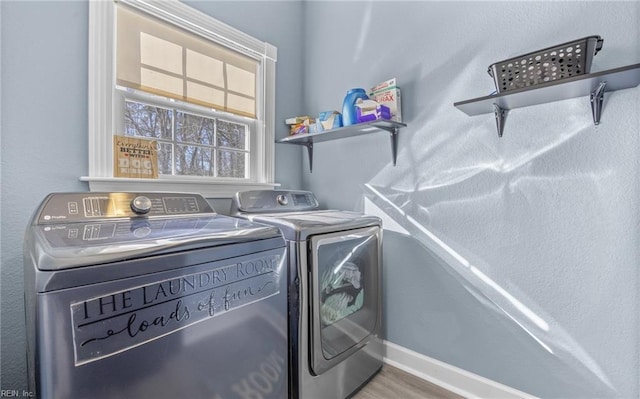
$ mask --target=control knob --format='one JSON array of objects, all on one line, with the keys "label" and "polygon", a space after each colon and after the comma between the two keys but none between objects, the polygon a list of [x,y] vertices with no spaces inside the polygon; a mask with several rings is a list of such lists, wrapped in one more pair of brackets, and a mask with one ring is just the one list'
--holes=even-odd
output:
[{"label": "control knob", "polygon": [[278,204],[282,205],[284,206],[288,204],[288,199],[285,194],[281,194],[276,197]]},{"label": "control knob", "polygon": [[147,214],[151,210],[152,206],[151,200],[145,196],[137,196],[131,201],[130,206],[131,210],[135,213],[140,215]]}]

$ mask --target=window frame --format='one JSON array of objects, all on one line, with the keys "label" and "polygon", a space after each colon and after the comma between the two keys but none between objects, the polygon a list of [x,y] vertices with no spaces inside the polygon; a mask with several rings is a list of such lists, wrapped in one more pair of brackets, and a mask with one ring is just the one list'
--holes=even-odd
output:
[{"label": "window frame", "polygon": [[[167,191],[198,192],[208,198],[230,198],[238,191],[261,189],[272,189],[279,185],[274,182],[275,142],[275,65],[277,58],[277,49],[272,45],[254,38],[176,0],[151,1],[139,0],[118,0],[122,3],[258,60],[259,66],[257,80],[257,119],[250,138],[250,179],[214,178],[191,176],[162,175],[157,179],[123,178],[113,177],[113,141],[115,118],[123,113],[116,108],[116,104],[124,104],[123,96],[134,100],[146,94],[138,92],[127,94],[115,86],[115,42],[114,38],[116,1],[92,1],[89,5],[88,115],[88,153],[89,171],[88,176],[81,176],[80,180],[88,182],[91,191]],[[224,117],[224,112],[212,112],[212,117]]]}]

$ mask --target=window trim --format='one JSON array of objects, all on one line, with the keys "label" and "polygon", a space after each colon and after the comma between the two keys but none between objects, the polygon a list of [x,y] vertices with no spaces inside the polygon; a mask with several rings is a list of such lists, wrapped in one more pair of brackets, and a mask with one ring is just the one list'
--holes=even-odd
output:
[{"label": "window trim", "polygon": [[274,182],[275,142],[275,63],[277,59],[277,50],[275,46],[252,37],[176,0],[154,2],[142,0],[119,0],[123,3],[162,19],[247,55],[261,60],[260,72],[263,84],[258,87],[257,98],[263,99],[258,109],[259,121],[263,120],[262,133],[255,136],[259,141],[250,150],[256,152],[251,165],[252,180],[225,179],[221,178],[212,179],[183,176],[163,176],[157,179],[113,178],[113,117],[115,96],[114,57],[115,52],[114,29],[115,1],[92,1],[89,5],[88,115],[88,155],[89,171],[88,176],[82,176],[79,180],[88,182],[91,191],[173,191],[198,192],[209,198],[230,198],[238,191],[260,189],[271,189],[279,185]]}]

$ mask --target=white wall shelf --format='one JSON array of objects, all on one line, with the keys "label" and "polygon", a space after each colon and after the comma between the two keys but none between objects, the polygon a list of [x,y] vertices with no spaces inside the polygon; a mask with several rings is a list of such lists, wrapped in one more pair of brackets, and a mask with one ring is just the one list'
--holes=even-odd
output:
[{"label": "white wall shelf", "polygon": [[300,134],[284,138],[276,141],[276,143],[302,145],[307,147],[309,160],[309,166],[310,172],[312,172],[313,162],[313,147],[315,143],[362,135],[380,131],[385,131],[390,132],[392,157],[393,165],[396,166],[397,152],[397,136],[400,127],[406,127],[407,125],[403,123],[387,120],[378,120],[369,122],[361,123],[348,126],[324,131],[318,133]]},{"label": "white wall shelf", "polygon": [[506,116],[506,112],[512,109],[590,95],[590,99],[594,124],[599,125],[603,100],[605,92],[627,89],[640,85],[640,63],[599,72],[581,75],[560,80],[508,91],[501,93],[454,103],[454,106],[470,116],[490,113],[494,113],[499,137],[502,137]]}]

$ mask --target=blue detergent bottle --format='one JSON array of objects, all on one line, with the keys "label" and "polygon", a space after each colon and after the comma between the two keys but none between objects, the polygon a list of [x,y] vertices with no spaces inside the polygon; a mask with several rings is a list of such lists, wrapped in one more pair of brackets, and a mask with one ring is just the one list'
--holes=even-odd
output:
[{"label": "blue detergent bottle", "polygon": [[357,123],[357,119],[356,108],[355,104],[358,99],[366,100],[368,97],[364,89],[360,88],[349,89],[344,99],[342,111],[342,118],[343,126],[347,126],[352,125]]}]

